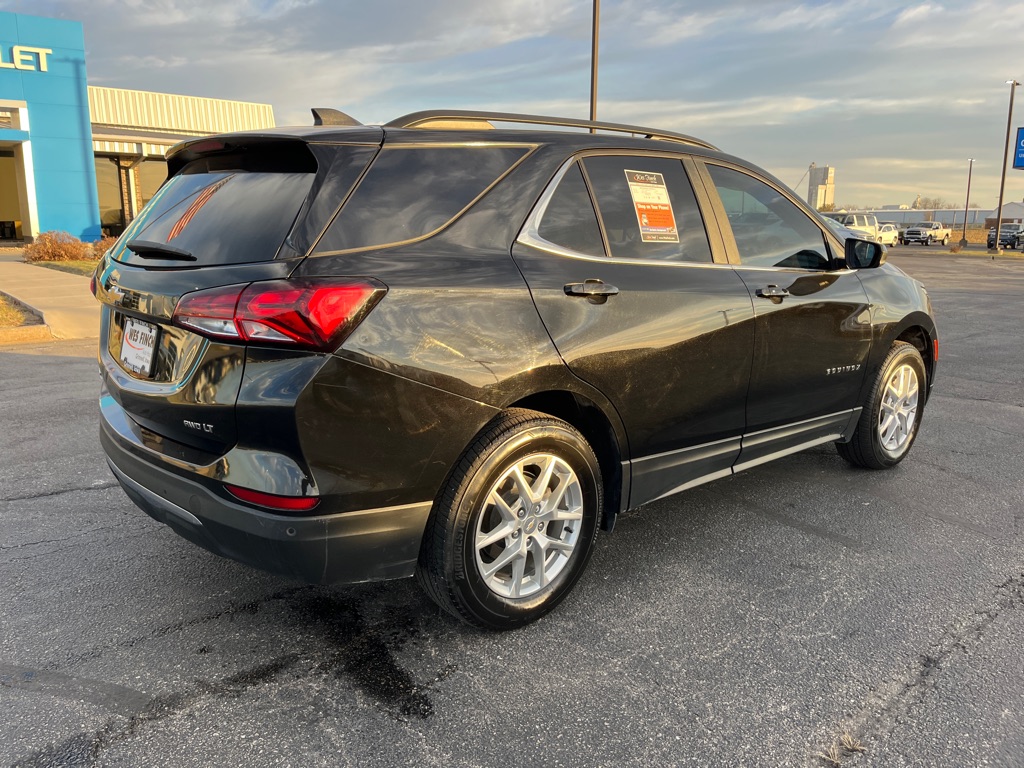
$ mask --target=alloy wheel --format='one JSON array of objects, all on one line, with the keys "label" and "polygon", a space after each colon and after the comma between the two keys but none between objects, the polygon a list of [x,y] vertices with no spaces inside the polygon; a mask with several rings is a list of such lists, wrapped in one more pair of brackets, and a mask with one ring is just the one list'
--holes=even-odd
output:
[{"label": "alloy wheel", "polygon": [[889,377],[882,395],[878,420],[878,433],[881,444],[885,450],[895,453],[901,450],[913,433],[918,409],[919,386],[917,374],[911,365],[903,364],[896,368]]},{"label": "alloy wheel", "polygon": [[564,569],[575,549],[582,529],[583,511],[583,492],[578,478],[570,465],[553,453],[536,453],[520,459],[502,473],[485,496],[475,527],[473,548],[479,575],[490,591],[507,598],[528,597],[547,587]]}]

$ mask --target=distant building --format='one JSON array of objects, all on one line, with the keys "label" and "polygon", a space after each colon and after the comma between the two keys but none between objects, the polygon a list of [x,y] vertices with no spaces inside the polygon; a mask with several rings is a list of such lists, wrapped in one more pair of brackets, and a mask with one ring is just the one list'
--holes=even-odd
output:
[{"label": "distant building", "polygon": [[[1002,223],[1020,223],[1024,222],[1024,203],[1020,202],[1010,202],[1004,204],[1002,208]],[[998,209],[988,212],[985,222],[985,226],[991,229],[995,227],[998,213]]]},{"label": "distant building", "polygon": [[825,206],[833,206],[835,197],[835,168],[828,166],[817,167],[813,162],[809,170],[809,181],[807,201],[810,206],[819,210]]},{"label": "distant building", "polygon": [[[964,209],[909,209],[905,207],[898,209],[891,208],[873,208],[856,212],[875,215],[879,221],[891,222],[898,224],[911,224],[920,222],[937,221],[955,228],[964,224]],[[982,225],[986,220],[994,215],[994,211],[972,208],[967,211],[967,226],[975,226]]]},{"label": "distant building", "polygon": [[84,32],[80,22],[0,12],[0,239],[32,239],[43,231],[63,230],[85,240],[95,240],[102,233],[118,235],[156,191],[166,177],[165,151],[177,142],[214,133],[274,127],[274,116],[270,105],[87,86]]}]

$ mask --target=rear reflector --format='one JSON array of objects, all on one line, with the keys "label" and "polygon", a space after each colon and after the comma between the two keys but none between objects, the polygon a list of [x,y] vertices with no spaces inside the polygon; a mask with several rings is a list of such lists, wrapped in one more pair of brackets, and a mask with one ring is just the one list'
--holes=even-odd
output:
[{"label": "rear reflector", "polygon": [[233,496],[243,501],[278,511],[309,511],[318,505],[321,497],[295,497],[270,494],[228,484],[224,484],[226,488]]},{"label": "rear reflector", "polygon": [[294,346],[321,351],[333,351],[367,314],[386,292],[385,285],[368,278],[312,279],[278,280],[227,286],[193,292],[181,297],[174,312],[173,322],[207,336],[244,342]]},{"label": "rear reflector", "polygon": [[933,362],[937,362],[939,359],[939,341],[936,337],[933,341]]}]

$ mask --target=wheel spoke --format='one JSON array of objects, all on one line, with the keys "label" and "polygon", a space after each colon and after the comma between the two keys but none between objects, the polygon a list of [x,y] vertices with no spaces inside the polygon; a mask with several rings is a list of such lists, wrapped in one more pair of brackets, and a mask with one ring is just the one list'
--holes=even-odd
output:
[{"label": "wheel spoke", "polygon": [[526,557],[525,552],[513,562],[511,577],[511,597],[520,597],[525,573]]},{"label": "wheel spoke", "polygon": [[879,428],[880,437],[883,444],[885,444],[887,448],[892,439],[892,432],[897,422],[896,416],[892,413],[888,413],[886,418]]},{"label": "wheel spoke", "polygon": [[525,559],[525,555],[520,545],[517,543],[507,548],[494,561],[487,565],[482,571],[482,576],[486,579],[490,579],[501,570],[517,559]]},{"label": "wheel spoke", "polygon": [[486,548],[497,542],[509,537],[515,529],[514,523],[509,522],[503,522],[488,533],[478,532],[476,540],[476,547],[478,551]]},{"label": "wheel spoke", "polygon": [[543,588],[549,584],[549,578],[546,567],[546,554],[545,546],[542,542],[542,536],[536,536],[530,550],[534,561],[535,579],[538,587]]},{"label": "wheel spoke", "polygon": [[521,501],[524,505],[527,501],[534,502],[533,491],[531,485],[523,473],[521,466],[517,465],[512,472],[512,477],[517,489]]},{"label": "wheel spoke", "polygon": [[544,519],[554,519],[549,516],[560,507],[563,499],[568,490],[570,483],[564,478],[560,477],[558,486],[554,490],[544,502],[544,510],[545,514]]},{"label": "wheel spoke", "polygon": [[503,521],[509,523],[514,524],[517,519],[516,511],[507,504],[499,492],[495,488],[488,498],[488,502],[494,505],[498,511]]},{"label": "wheel spoke", "polygon": [[897,386],[892,379],[886,386],[885,393],[883,397],[883,401],[892,404],[899,400],[900,396]]},{"label": "wheel spoke", "polygon": [[568,553],[572,552],[574,548],[574,545],[556,538],[546,537],[547,539],[545,546],[549,550]]},{"label": "wheel spoke", "polygon": [[576,509],[566,510],[557,509],[552,511],[550,518],[553,521],[570,521],[581,520],[583,516],[583,511],[581,507]]},{"label": "wheel spoke", "polygon": [[549,484],[556,465],[555,457],[551,456],[547,456],[544,464],[539,475],[532,488],[533,493],[532,500],[538,500],[543,499],[544,494]]}]

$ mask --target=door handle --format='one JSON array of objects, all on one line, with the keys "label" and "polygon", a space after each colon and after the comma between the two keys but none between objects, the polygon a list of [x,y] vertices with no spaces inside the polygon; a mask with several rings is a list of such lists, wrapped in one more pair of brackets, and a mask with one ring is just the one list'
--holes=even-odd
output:
[{"label": "door handle", "polygon": [[582,296],[590,298],[595,297],[606,297],[616,295],[620,292],[617,287],[605,283],[599,279],[588,279],[581,283],[571,283],[564,286],[564,291],[566,295],[575,296]]},{"label": "door handle", "polygon": [[755,293],[758,297],[767,298],[777,302],[781,301],[785,297],[790,295],[788,290],[773,284],[762,288],[758,288]]}]

